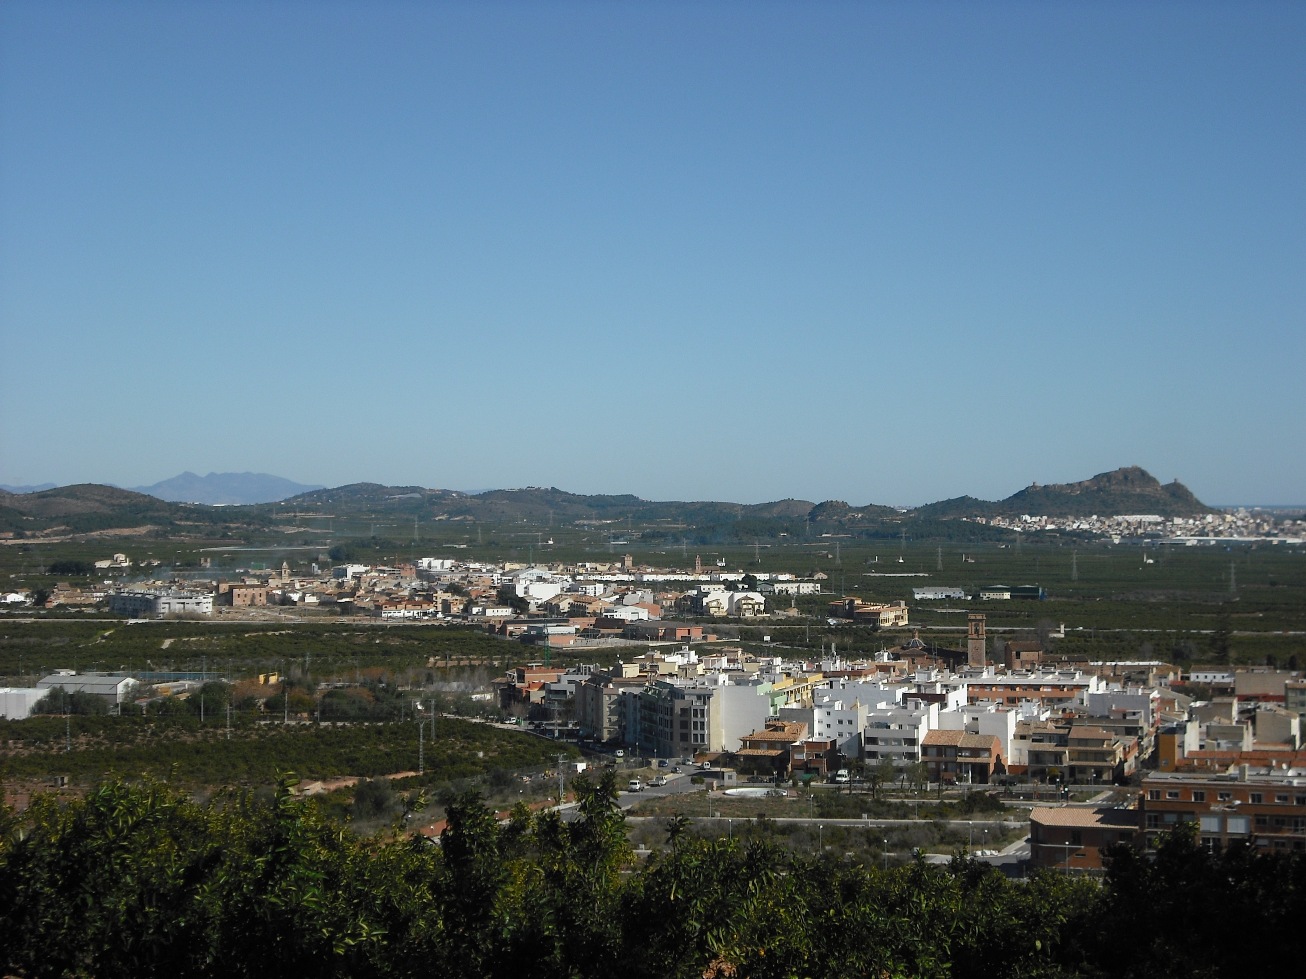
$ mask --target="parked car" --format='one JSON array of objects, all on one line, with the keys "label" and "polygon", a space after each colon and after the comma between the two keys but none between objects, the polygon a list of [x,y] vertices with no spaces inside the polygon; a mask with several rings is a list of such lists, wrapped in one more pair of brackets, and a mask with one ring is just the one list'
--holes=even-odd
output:
[{"label": "parked car", "polygon": [[644,786],[641,780],[637,778],[635,778],[628,781],[627,792],[643,792]]},{"label": "parked car", "polygon": [[664,787],[667,783],[667,779],[662,775],[660,774],[653,777],[648,783],[650,787]]}]

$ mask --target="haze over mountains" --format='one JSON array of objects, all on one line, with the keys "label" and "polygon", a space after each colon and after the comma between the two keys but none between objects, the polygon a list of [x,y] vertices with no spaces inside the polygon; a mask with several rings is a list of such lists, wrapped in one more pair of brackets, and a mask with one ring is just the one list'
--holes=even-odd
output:
[{"label": "haze over mountains", "polygon": [[303,484],[278,476],[261,473],[210,473],[202,477],[187,471],[179,475],[148,486],[131,487],[133,491],[153,496],[166,501],[215,505],[245,505],[278,502],[296,495],[324,488],[319,484]]},{"label": "haze over mountains", "polygon": [[[126,488],[132,492],[144,494],[169,502],[214,505],[251,505],[277,502],[296,495],[324,488],[321,484],[303,484],[278,476],[261,473],[210,473],[204,476],[187,471],[151,485]],[[58,488],[54,482],[36,485],[16,485],[0,484],[0,492],[15,494],[30,494]],[[85,485],[112,485],[108,484],[80,484]]]}]

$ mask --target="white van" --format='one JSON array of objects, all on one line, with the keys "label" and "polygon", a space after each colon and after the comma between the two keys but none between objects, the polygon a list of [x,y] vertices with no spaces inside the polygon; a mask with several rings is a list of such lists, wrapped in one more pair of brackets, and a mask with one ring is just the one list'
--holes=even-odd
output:
[{"label": "white van", "polygon": [[634,778],[628,781],[627,791],[632,792],[642,792],[644,787],[641,780],[637,778]]}]

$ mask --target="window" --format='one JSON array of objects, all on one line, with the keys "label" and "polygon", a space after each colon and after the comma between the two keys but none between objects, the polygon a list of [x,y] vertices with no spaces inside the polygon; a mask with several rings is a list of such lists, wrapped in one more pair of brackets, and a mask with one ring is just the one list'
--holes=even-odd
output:
[{"label": "window", "polygon": [[1161,797],[1160,790],[1154,789],[1148,790],[1148,799],[1151,801],[1159,801]]},{"label": "window", "polygon": [[1285,794],[1276,794],[1275,798],[1275,802],[1279,804],[1288,804],[1288,796],[1285,792]]},{"label": "window", "polygon": [[1231,800],[1231,793],[1226,791],[1224,792],[1219,792],[1217,797],[1219,802],[1226,802]]},{"label": "window", "polygon": [[1195,802],[1206,802],[1206,795],[1205,791],[1197,790],[1192,791],[1192,800]]},{"label": "window", "polygon": [[1166,790],[1166,800],[1178,800],[1180,796],[1179,790]]},{"label": "window", "polygon": [[1263,800],[1263,794],[1258,792],[1254,792],[1250,794],[1250,800],[1251,804],[1262,804]]}]

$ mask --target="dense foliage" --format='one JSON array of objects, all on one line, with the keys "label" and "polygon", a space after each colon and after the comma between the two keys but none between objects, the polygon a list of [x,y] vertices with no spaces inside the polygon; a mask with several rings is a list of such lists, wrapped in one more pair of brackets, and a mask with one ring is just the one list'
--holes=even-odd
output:
[{"label": "dense foliage", "polygon": [[0,969],[17,976],[263,975],[513,977],[752,977],[1231,976],[1302,960],[1306,860],[1239,849],[1212,855],[1183,832],[1166,841],[1154,861],[1119,852],[1102,883],[1047,872],[1021,883],[971,861],[877,869],[788,854],[761,841],[710,841],[687,834],[684,819],[668,820],[669,849],[639,863],[626,840],[612,775],[581,785],[575,821],[519,810],[501,826],[473,794],[450,799],[441,843],[363,839],[329,826],[311,804],[293,795],[289,778],[271,802],[236,794],[205,807],[154,784],[109,783],[74,805],[43,799],[20,818],[8,813],[0,837]]}]

